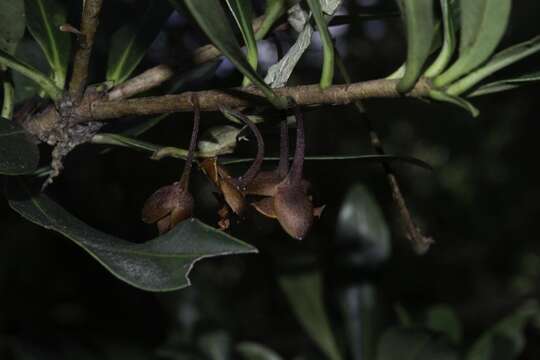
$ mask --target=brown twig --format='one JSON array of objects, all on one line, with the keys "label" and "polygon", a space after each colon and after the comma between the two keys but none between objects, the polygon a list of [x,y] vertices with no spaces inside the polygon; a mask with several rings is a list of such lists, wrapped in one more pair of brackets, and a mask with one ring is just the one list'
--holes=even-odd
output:
[{"label": "brown twig", "polygon": [[[190,112],[194,109],[190,100],[194,93],[199,99],[201,111],[216,111],[221,107],[235,108],[252,107],[256,105],[269,106],[261,91],[254,87],[217,90],[211,90],[196,92],[188,92],[177,95],[167,95],[156,97],[147,97],[135,99],[109,101],[97,100],[77,113],[80,122],[103,120],[135,115],[151,115],[178,112]],[[396,89],[397,80],[380,79],[346,85],[335,85],[323,90],[316,84],[281,88],[274,90],[278,96],[289,97],[300,106],[340,105],[352,103],[354,101],[369,98],[393,98],[404,97]],[[428,95],[430,88],[429,80],[421,80],[407,96],[414,97],[424,97]]]},{"label": "brown twig", "polygon": [[[433,242],[432,238],[424,236],[416,225],[411,215],[401,191],[397,178],[393,169],[389,163],[383,161],[381,164],[384,170],[392,193],[392,197],[405,227],[407,238],[411,241],[414,251],[418,254],[425,254]],[[371,146],[378,155],[385,155],[384,147],[371,119],[368,114],[364,104],[358,99],[354,104],[358,112],[364,117],[369,133]],[[346,82],[350,84],[351,80],[340,56],[336,48],[336,63],[337,67]]]},{"label": "brown twig", "polygon": [[78,41],[79,46],[75,54],[74,58],[72,74],[69,86],[69,94],[76,103],[81,99],[87,82],[88,72],[88,68],[96,31],[99,21],[98,17],[100,12],[103,0],[86,0],[84,3],[84,8],[82,13],[80,35]]}]

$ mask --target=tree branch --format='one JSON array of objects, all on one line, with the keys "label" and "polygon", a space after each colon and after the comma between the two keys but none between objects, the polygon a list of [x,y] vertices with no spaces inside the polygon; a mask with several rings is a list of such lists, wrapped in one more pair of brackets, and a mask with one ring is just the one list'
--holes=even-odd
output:
[{"label": "tree branch", "polygon": [[[277,96],[291,97],[298,106],[332,105],[339,105],[348,104],[354,101],[369,98],[396,98],[403,97],[396,89],[397,80],[380,79],[346,85],[335,85],[323,90],[316,84],[280,88],[275,90]],[[135,99],[107,101],[97,100],[84,107],[77,109],[78,122],[84,122],[94,120],[103,120],[136,115],[151,115],[178,112],[189,112],[194,109],[190,99],[194,92],[187,92],[179,95],[167,95],[156,97],[147,97]],[[261,91],[254,87],[217,90],[211,90],[196,92],[200,105],[200,111],[216,111],[222,106],[233,108],[253,107],[257,105],[269,106]],[[405,96],[412,97],[423,97],[428,95],[430,88],[429,80],[423,79]]]},{"label": "tree branch", "polygon": [[88,74],[88,68],[96,31],[99,21],[98,17],[100,12],[103,0],[86,0],[84,3],[84,7],[81,19],[81,34],[78,42],[79,46],[75,54],[72,73],[69,86],[69,93],[76,103],[81,99],[86,85]]}]

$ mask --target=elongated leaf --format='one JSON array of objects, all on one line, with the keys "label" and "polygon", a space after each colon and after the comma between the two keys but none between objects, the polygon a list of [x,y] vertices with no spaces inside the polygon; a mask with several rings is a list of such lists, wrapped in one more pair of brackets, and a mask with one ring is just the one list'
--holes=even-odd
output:
[{"label": "elongated leaf", "polygon": [[456,360],[460,359],[458,352],[441,336],[422,329],[403,327],[397,327],[387,331],[382,337],[379,343],[377,360],[394,360],[398,359],[417,360]]},{"label": "elongated leaf", "polygon": [[433,0],[398,0],[404,13],[407,38],[407,56],[405,72],[403,77],[399,82],[397,86],[399,92],[404,93],[412,89],[420,76],[425,62],[430,53],[433,38],[435,33],[434,22]]},{"label": "elongated leaf", "polygon": [[473,70],[486,61],[492,55],[500,41],[506,30],[511,8],[511,0],[460,0],[461,14],[461,29],[460,46],[459,50],[460,54],[458,60],[446,71],[434,80],[435,85],[441,87],[450,84],[455,80]]},{"label": "elongated leaf", "polygon": [[467,96],[472,97],[477,96],[504,91],[516,88],[525,84],[532,82],[536,82],[540,81],[540,71],[539,71],[528,74],[526,74],[517,77],[506,79],[501,80],[486,84],[481,86],[472,93]]},{"label": "elongated leaf", "polygon": [[183,288],[191,285],[188,276],[195,262],[208,257],[256,252],[256,249],[226,234],[204,224],[195,219],[186,220],[164,235],[144,243],[133,243],[104,233],[89,226],[76,218],[44,194],[35,194],[24,179],[7,180],[6,193],[11,207],[22,216],[38,225],[63,234],[85,250],[115,276],[133,286],[147,291],[169,291]]},{"label": "elongated leaf", "polygon": [[450,86],[447,90],[448,93],[452,95],[459,95],[467,91],[484,79],[498,71],[514,63],[540,51],[540,36],[535,37],[522,43],[517,44],[499,52],[487,63],[480,68]]},{"label": "elongated leaf", "polygon": [[5,175],[18,175],[29,174],[35,171],[37,167],[39,159],[39,153],[37,145],[33,142],[23,128],[15,122],[0,117],[0,174]]},{"label": "elongated leaf", "polygon": [[[23,38],[26,22],[24,8],[24,0],[0,1],[0,50],[4,51],[9,54],[13,55],[19,42]],[[0,66],[0,83],[3,89],[3,99],[1,112],[1,116],[10,120],[13,114],[15,93],[12,81],[9,74],[1,74],[6,70],[5,66]]]},{"label": "elongated leaf", "polygon": [[28,29],[34,38],[40,45],[48,61],[53,73],[54,82],[56,86],[63,89],[66,78],[67,69],[70,55],[71,41],[71,34],[59,30],[60,26],[66,23],[66,12],[65,4],[57,0],[25,0],[25,5]]},{"label": "elongated leaf", "polygon": [[5,52],[0,49],[0,64],[9,68],[32,80],[40,86],[47,94],[51,99],[56,100],[60,98],[61,94],[61,90],[46,76],[40,72],[29,65],[21,62],[14,57]]},{"label": "elongated leaf", "polygon": [[[273,105],[278,108],[283,108],[287,106],[286,99],[277,97],[274,93],[264,82],[257,72],[250,66],[241,50],[237,40],[232,29],[229,25],[226,14],[219,0],[184,0],[185,4],[201,28],[206,34],[214,45],[231,61],[240,72],[251,80],[264,94]],[[180,6],[179,0],[170,0],[172,4],[178,7]]]},{"label": "elongated leaf", "polygon": [[324,89],[332,85],[334,70],[334,47],[328,28],[327,22],[322,11],[320,0],[306,0],[309,6],[318,29],[323,47],[323,64],[320,85],[322,89]]},{"label": "elongated leaf", "polygon": [[337,346],[323,302],[322,281],[320,273],[314,272],[291,275],[283,275],[279,277],[279,283],[287,298],[295,315],[306,331],[328,357],[332,360],[342,359]]},{"label": "elongated leaf", "polygon": [[243,342],[238,344],[236,348],[237,352],[241,354],[242,359],[247,360],[282,360],[282,357],[274,351],[260,344],[251,342]]},{"label": "elongated leaf", "polygon": [[433,99],[438,101],[447,102],[458,106],[468,111],[473,117],[477,117],[480,112],[476,107],[466,100],[458,96],[454,96],[444,92],[436,90],[430,90],[429,96]]},{"label": "elongated leaf", "polygon": [[336,241],[338,248],[347,249],[341,255],[343,263],[353,267],[357,270],[360,268],[364,269],[379,265],[389,257],[391,248],[390,239],[390,232],[381,210],[378,204],[371,194],[364,186],[357,184],[350,189],[347,193],[344,201],[339,212],[336,229]]},{"label": "elongated leaf", "polygon": [[0,1],[0,49],[8,53],[13,55],[16,49],[18,43],[24,35],[24,31],[26,26],[26,22],[24,6],[24,0],[9,0],[9,1]]},{"label": "elongated leaf", "polygon": [[167,1],[158,1],[148,0],[144,7],[141,18],[129,19],[127,23],[117,30],[112,36],[107,68],[106,79],[116,85],[127,80],[132,73],[143,58],[147,50],[158,34],[164,23],[173,10]]},{"label": "elongated leaf", "polygon": [[425,72],[425,77],[435,77],[445,70],[451,59],[456,46],[456,41],[454,19],[452,8],[453,2],[450,0],[440,0],[441,5],[443,28],[443,44],[438,56],[432,64]]},{"label": "elongated leaf", "polygon": [[[240,30],[247,49],[247,61],[255,71],[257,70],[258,60],[258,51],[257,44],[252,24],[253,20],[253,12],[251,0],[227,0],[227,3],[233,15]],[[243,86],[248,86],[251,82],[248,77],[244,77]]]},{"label": "elongated leaf", "polygon": [[255,35],[257,40],[260,40],[266,37],[271,28],[280,16],[285,12],[286,8],[286,0],[265,0],[265,6],[264,19],[261,25],[257,31]]},{"label": "elongated leaf", "polygon": [[485,332],[473,345],[469,352],[467,353],[466,360],[513,360],[518,358],[525,345],[524,327],[532,319],[540,315],[540,308],[536,302],[531,302],[524,305],[513,313],[498,323],[491,329]]}]

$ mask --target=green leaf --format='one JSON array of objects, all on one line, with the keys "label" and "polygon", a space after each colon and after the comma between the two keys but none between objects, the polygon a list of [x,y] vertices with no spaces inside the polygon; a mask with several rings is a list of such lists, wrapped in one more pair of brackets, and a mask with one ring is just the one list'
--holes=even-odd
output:
[{"label": "green leaf", "polygon": [[449,0],[440,0],[444,33],[442,47],[438,56],[435,60],[425,72],[425,77],[435,77],[445,70],[449,63],[455,50],[456,44],[456,31],[454,21],[453,10],[452,12],[453,1]]},{"label": "green leaf", "polygon": [[25,0],[25,4],[28,28],[31,34],[39,44],[43,51],[51,68],[55,85],[63,90],[65,82],[71,47],[71,34],[69,33],[60,31],[59,27],[67,23],[66,16],[66,8],[64,3],[57,0]]},{"label": "green leaf", "polygon": [[264,15],[264,19],[261,25],[257,31],[255,35],[257,40],[260,40],[266,37],[266,36],[274,24],[281,15],[283,15],[286,9],[286,0],[266,0],[266,4]]},{"label": "green leaf", "polygon": [[157,1],[149,0],[143,5],[144,8],[141,16],[134,19],[130,19],[116,31],[112,34],[111,39],[110,50],[107,66],[106,79],[117,85],[127,80],[143,58],[147,50],[154,40],[165,22],[172,11],[169,3],[165,1]]},{"label": "green leaf", "polygon": [[323,47],[323,64],[320,82],[320,87],[323,89],[327,88],[332,85],[334,73],[334,48],[326,20],[322,11],[320,0],[306,0],[309,6],[318,29]]},{"label": "green leaf", "polygon": [[506,79],[501,80],[486,84],[481,86],[472,93],[467,96],[471,97],[489,94],[503,91],[513,89],[528,83],[540,81],[540,71],[522,75],[517,77]]},{"label": "green leaf", "polygon": [[443,333],[451,340],[453,344],[458,345],[462,341],[463,333],[462,325],[454,310],[449,305],[436,305],[428,309],[426,316],[426,327],[433,331]]},{"label": "green leaf", "polygon": [[14,54],[18,43],[22,39],[26,25],[25,13],[23,0],[10,0],[0,2],[0,49],[10,54]]},{"label": "green leaf", "polygon": [[378,353],[377,360],[394,360],[398,359],[417,360],[457,360],[460,358],[457,351],[440,335],[432,333],[423,329],[404,327],[396,327],[387,331],[381,338],[378,347]]},{"label": "green leaf", "polygon": [[506,30],[511,9],[511,0],[460,0],[461,16],[461,31],[459,57],[457,61],[447,70],[433,81],[437,87],[442,87],[446,86],[462,76],[470,72],[489,59],[495,50]]},{"label": "green leaf", "polygon": [[316,272],[308,273],[285,275],[281,275],[278,280],[280,285],[286,296],[294,313],[299,321],[310,336],[327,356],[332,360],[342,359],[337,346],[323,302],[322,281],[320,273]]},{"label": "green leaf", "polygon": [[[0,1],[0,50],[12,55],[14,54],[19,42],[23,37],[26,25],[24,6],[24,0]],[[0,80],[3,90],[3,98],[1,116],[7,119],[11,119],[13,114],[15,93],[12,80],[8,74],[2,74],[6,70],[5,66],[0,66]]]},{"label": "green leaf", "polygon": [[33,172],[37,169],[39,158],[39,151],[37,146],[22,127],[17,123],[0,117],[0,174],[5,175],[18,175],[29,174]]},{"label": "green leaf", "polygon": [[397,90],[402,93],[408,92],[413,88],[421,74],[425,62],[431,51],[433,37],[435,34],[434,21],[433,0],[398,0],[401,6],[404,14],[404,18],[407,37],[407,55],[405,72],[403,77],[399,82],[397,86]]},{"label": "green leaf", "polygon": [[36,69],[18,60],[14,57],[4,51],[0,50],[0,65],[5,66],[14,70],[37,83],[46,94],[53,100],[58,100],[61,95],[61,89],[56,86],[49,78],[40,72]]},{"label": "green leaf", "polygon": [[[249,65],[241,49],[233,31],[228,22],[226,14],[219,0],[184,0],[185,4],[201,28],[206,34],[211,41],[235,66],[242,74],[250,79],[263,93],[272,104],[278,108],[284,108],[288,105],[286,99],[278,97],[266,84],[256,71]],[[180,8],[180,0],[170,0],[173,5]]]},{"label": "green leaf", "polygon": [[461,79],[448,87],[447,92],[452,95],[459,95],[469,90],[481,81],[499,70],[540,51],[540,36],[537,36],[529,40],[512,46],[494,55],[492,59],[480,68]]},{"label": "green leaf", "polygon": [[282,360],[281,356],[271,349],[263,345],[257,343],[251,342],[240,342],[236,347],[237,352],[239,353],[244,360]]},{"label": "green leaf", "polygon": [[[253,12],[251,0],[226,0],[227,3],[233,15],[240,30],[247,49],[247,61],[256,72],[258,64],[258,51],[257,44],[252,24],[253,20]],[[251,82],[248,77],[244,77],[243,86],[248,86]]]},{"label": "green leaf", "polygon": [[388,225],[377,202],[368,190],[362,185],[356,183],[347,193],[339,212],[336,229],[336,238],[337,245],[347,249],[347,253],[342,261],[353,267],[370,267],[377,266],[389,258],[391,249],[390,236]]},{"label": "green leaf", "polygon": [[97,260],[109,271],[118,278],[137,288],[149,291],[170,291],[190,286],[188,276],[195,262],[208,257],[256,252],[255,248],[194,219],[184,221],[167,233],[144,243],[134,243],[104,233],[89,226],[76,218],[44,194],[33,192],[27,181],[20,178],[12,180],[7,179],[6,192],[11,207],[22,216],[36,224],[64,235],[81,247]]},{"label": "green leaf", "polygon": [[469,112],[473,117],[477,117],[480,112],[476,107],[466,100],[460,97],[451,95],[447,93],[441,91],[435,90],[430,90],[429,95],[432,99],[443,102],[447,102],[458,106]]},{"label": "green leaf", "polygon": [[528,322],[534,318],[538,318],[540,314],[540,308],[535,300],[524,305],[518,309],[512,314],[502,320],[491,329],[487,330],[473,345],[467,354],[466,360],[514,360],[520,355],[524,348],[525,344],[524,328]]}]

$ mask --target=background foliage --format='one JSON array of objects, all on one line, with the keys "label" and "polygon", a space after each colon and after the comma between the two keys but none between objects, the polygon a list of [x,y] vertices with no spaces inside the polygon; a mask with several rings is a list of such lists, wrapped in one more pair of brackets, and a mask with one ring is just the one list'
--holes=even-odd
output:
[{"label": "background foliage", "polygon": [[[234,234],[258,248],[260,254],[201,261],[192,275],[193,286],[180,292],[161,294],[145,293],[118,281],[86,254],[63,237],[26,222],[0,201],[1,244],[0,259],[0,359],[53,359],[182,358],[236,359],[239,355],[261,350],[253,342],[266,345],[287,359],[302,355],[305,359],[336,358],[338,351],[346,358],[365,359],[376,351],[375,339],[392,325],[424,324],[450,335],[443,339],[421,329],[394,329],[384,335],[379,357],[393,359],[383,351],[397,347],[404,331],[407,348],[416,342],[434,344],[450,353],[455,345],[468,350],[469,360],[491,344],[489,336],[471,347],[476,339],[489,328],[496,333],[496,344],[506,344],[503,351],[494,346],[482,354],[505,354],[514,359],[524,345],[522,359],[537,359],[539,327],[525,323],[536,311],[535,305],[524,301],[537,298],[540,269],[537,218],[540,211],[536,142],[540,129],[536,119],[539,88],[535,85],[474,100],[482,115],[474,119],[458,108],[439,104],[430,106],[417,100],[373,100],[367,104],[390,153],[419,157],[433,165],[435,173],[402,165],[398,169],[404,191],[423,228],[436,239],[436,244],[424,258],[413,255],[397,221],[383,172],[378,164],[352,161],[307,162],[305,171],[328,208],[311,236],[301,244],[289,239],[276,224],[255,217],[233,228]],[[66,170],[48,191],[73,214],[107,233],[141,242],[155,236],[154,229],[138,221],[142,204],[151,192],[179,176],[177,161],[150,162],[145,154],[119,149],[104,156],[96,146],[83,146],[66,159]],[[337,45],[354,80],[384,77],[402,63],[406,51],[399,17],[334,28]],[[366,126],[352,107],[338,107],[307,113],[307,154],[371,153]],[[163,62],[189,64],[185,55],[206,42],[204,35],[195,31],[192,21],[175,14],[139,68]],[[310,332],[310,325],[297,321],[298,310],[285,297],[292,278],[306,293],[323,294],[313,302],[324,301],[327,312],[326,322],[334,334]],[[502,48],[538,35],[536,15],[540,13],[540,5],[534,0],[515,2]],[[354,209],[360,211],[371,202],[365,196],[374,198],[390,227],[390,240],[370,222],[369,232],[347,228],[346,205],[358,198]],[[191,115],[173,115],[142,136],[150,142],[166,144],[188,143]],[[217,69],[211,66],[203,78],[188,83],[188,89],[216,88],[238,84],[242,77],[223,61]],[[317,83],[320,79],[321,47],[310,47],[293,76],[291,83]],[[215,203],[202,176],[194,173],[193,193],[199,200],[197,217],[213,224]],[[106,2],[100,34],[121,33],[112,19],[131,16],[128,2]],[[347,1],[347,9],[351,14],[376,10],[395,10],[394,1]],[[110,44],[99,36],[94,55],[96,78],[105,78]],[[508,75],[537,70],[537,55],[506,71]],[[218,114],[203,114],[203,127],[226,123]],[[18,52],[39,55],[27,33]],[[269,40],[261,45],[266,57],[275,61],[275,50]],[[47,60],[27,54],[33,66],[43,67]],[[429,345],[417,358],[453,358],[430,354]],[[252,154],[252,145],[241,143],[239,153]],[[276,35],[282,43],[293,41],[287,33]],[[514,313],[503,321],[499,331],[491,326]],[[374,231],[378,240],[369,241]],[[269,149],[278,147],[269,140]],[[356,341],[361,331],[364,341]]]}]

